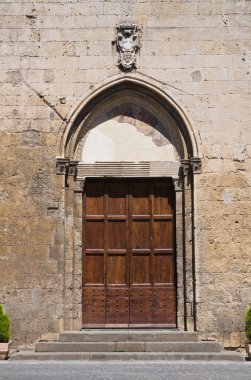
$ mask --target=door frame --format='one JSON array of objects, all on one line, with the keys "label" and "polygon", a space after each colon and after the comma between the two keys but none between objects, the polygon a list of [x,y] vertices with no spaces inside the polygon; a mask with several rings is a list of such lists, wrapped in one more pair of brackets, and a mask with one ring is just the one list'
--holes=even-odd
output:
[{"label": "door frame", "polygon": [[[73,330],[82,328],[82,226],[82,198],[85,184],[85,180],[77,181],[73,176],[69,176],[67,180],[67,184],[65,196],[65,233],[66,237],[65,244],[65,257],[64,314],[64,329]],[[192,293],[191,283],[192,273],[192,249],[190,241],[191,239],[191,184],[185,171],[182,168],[180,177],[169,177],[172,179],[175,195],[175,222],[176,256],[176,275],[177,291],[176,295],[177,315],[177,328],[180,330],[185,330],[194,331],[193,324],[194,317],[191,311],[192,301],[187,295]]]}]

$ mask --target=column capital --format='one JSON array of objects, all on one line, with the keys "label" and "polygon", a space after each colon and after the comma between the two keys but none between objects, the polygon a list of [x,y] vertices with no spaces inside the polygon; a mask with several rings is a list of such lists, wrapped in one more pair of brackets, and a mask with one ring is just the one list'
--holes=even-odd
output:
[{"label": "column capital", "polygon": [[181,162],[181,167],[183,171],[183,175],[186,176],[188,175],[190,171],[194,174],[201,174],[202,170],[202,163],[201,158],[197,157],[192,157],[189,159],[182,159]]},{"label": "column capital", "polygon": [[202,172],[202,163],[201,158],[197,157],[193,157],[191,158],[190,159],[190,165],[194,174],[201,174]]},{"label": "column capital", "polygon": [[78,161],[70,160],[69,158],[65,157],[57,157],[56,160],[56,174],[61,175],[72,176],[76,176],[77,172],[77,169]]},{"label": "column capital", "polygon": [[190,160],[188,159],[182,159],[181,162],[181,167],[183,172],[183,176],[187,176],[189,172],[190,164]]}]

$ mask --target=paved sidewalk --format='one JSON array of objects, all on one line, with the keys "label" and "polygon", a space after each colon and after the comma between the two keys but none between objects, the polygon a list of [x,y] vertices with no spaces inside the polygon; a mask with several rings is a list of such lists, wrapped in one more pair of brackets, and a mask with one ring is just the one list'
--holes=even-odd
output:
[{"label": "paved sidewalk", "polygon": [[251,380],[251,362],[236,363],[230,362],[187,362],[183,361],[177,362],[161,362],[157,361],[153,362],[83,362],[72,361],[62,362],[36,362],[32,361],[24,362],[14,362],[6,361],[0,363],[0,380],[70,380],[169,380]]}]

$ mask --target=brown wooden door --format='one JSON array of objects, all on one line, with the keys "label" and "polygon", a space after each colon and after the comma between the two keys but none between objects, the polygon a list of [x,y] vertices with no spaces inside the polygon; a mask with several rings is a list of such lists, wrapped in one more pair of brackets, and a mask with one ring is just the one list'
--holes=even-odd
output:
[{"label": "brown wooden door", "polygon": [[161,327],[176,327],[176,304],[175,271],[173,217],[174,203],[174,194],[172,185],[169,180],[144,179],[110,180],[90,180],[86,181],[83,203],[83,326],[88,327]]}]

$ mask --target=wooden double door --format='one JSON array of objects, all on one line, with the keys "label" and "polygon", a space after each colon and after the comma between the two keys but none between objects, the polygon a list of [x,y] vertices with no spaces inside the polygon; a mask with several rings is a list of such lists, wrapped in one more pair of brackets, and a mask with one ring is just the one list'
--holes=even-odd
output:
[{"label": "wooden double door", "polygon": [[83,197],[83,327],[176,327],[176,321],[175,255],[174,248],[174,191],[170,180],[147,179],[99,180],[89,178],[86,182]]}]

